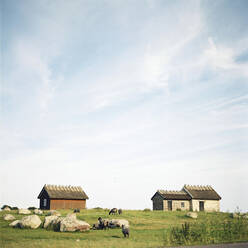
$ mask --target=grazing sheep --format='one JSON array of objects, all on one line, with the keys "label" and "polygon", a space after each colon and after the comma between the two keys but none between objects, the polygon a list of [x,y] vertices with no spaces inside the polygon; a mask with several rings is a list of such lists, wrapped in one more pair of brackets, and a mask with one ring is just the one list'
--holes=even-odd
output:
[{"label": "grazing sheep", "polygon": [[105,229],[109,227],[108,222],[109,221],[103,220],[100,216],[98,219],[99,224],[98,225],[98,229],[102,229],[100,230]]},{"label": "grazing sheep", "polygon": [[80,209],[78,208],[76,208],[76,210],[75,208],[73,212],[76,213],[80,213]]},{"label": "grazing sheep", "polygon": [[128,237],[129,239],[129,227],[124,225],[122,225],[122,232],[125,238]]},{"label": "grazing sheep", "polygon": [[118,209],[119,216],[121,213],[122,215],[122,209]]},{"label": "grazing sheep", "polygon": [[109,215],[112,214],[117,214],[118,211],[117,208],[114,208],[110,210]]}]

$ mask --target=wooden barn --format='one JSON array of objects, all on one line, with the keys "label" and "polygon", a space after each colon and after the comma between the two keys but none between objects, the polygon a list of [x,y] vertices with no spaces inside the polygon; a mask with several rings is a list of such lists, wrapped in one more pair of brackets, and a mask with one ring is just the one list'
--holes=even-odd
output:
[{"label": "wooden barn", "polygon": [[203,211],[220,211],[220,202],[221,198],[215,190],[210,186],[198,186],[184,185],[183,189],[179,191],[158,190],[151,199],[153,202],[153,210],[161,210],[170,211],[180,210]]},{"label": "wooden barn", "polygon": [[85,192],[83,190],[80,186],[74,187],[76,186],[66,186],[48,185],[44,185],[38,197],[39,200],[40,198],[40,209],[52,210],[59,209],[76,209],[74,208],[85,209],[86,207],[86,200],[89,199]]}]

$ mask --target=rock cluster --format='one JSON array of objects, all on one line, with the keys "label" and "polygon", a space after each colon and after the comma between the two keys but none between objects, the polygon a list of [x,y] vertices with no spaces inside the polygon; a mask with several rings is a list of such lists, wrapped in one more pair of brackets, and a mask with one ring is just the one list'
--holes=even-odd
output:
[{"label": "rock cluster", "polygon": [[65,217],[60,217],[53,215],[45,217],[45,221],[43,227],[47,229],[51,229],[55,231],[66,232],[82,231],[86,231],[90,229],[90,225],[87,222],[79,220],[76,218],[76,214],[69,214]]}]

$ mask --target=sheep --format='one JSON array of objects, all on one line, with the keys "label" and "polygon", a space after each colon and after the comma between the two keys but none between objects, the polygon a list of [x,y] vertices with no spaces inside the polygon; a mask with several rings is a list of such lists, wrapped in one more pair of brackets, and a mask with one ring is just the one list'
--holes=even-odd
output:
[{"label": "sheep", "polygon": [[79,207],[78,209],[77,207],[76,210],[75,208],[73,212],[75,213],[79,213],[80,211]]},{"label": "sheep", "polygon": [[125,238],[128,237],[129,239],[129,227],[124,225],[122,225],[122,232]]},{"label": "sheep", "polygon": [[118,209],[119,216],[121,213],[122,215],[122,209]]},{"label": "sheep", "polygon": [[109,215],[112,214],[117,214],[118,211],[117,208],[114,208],[110,210]]},{"label": "sheep", "polygon": [[99,224],[98,225],[98,229],[105,229],[109,227],[109,225],[108,221],[104,220],[101,219],[103,218],[99,217],[98,220]]}]

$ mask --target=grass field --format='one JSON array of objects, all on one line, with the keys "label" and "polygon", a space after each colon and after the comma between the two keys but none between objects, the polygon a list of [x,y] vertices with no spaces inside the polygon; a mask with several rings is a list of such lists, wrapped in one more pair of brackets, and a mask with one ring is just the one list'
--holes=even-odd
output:
[{"label": "grass field", "polygon": [[[198,213],[198,219],[191,219],[186,216],[186,212],[180,211],[173,212],[153,211],[124,210],[122,215],[113,216],[113,218],[123,218],[128,220],[130,224],[130,238],[124,238],[120,229],[98,230],[92,230],[82,233],[77,232],[73,233],[63,233],[50,231],[40,228],[34,230],[28,229],[19,229],[8,227],[10,221],[3,220],[3,215],[10,212],[0,211],[0,247],[7,248],[46,248],[50,247],[63,248],[95,247],[93,248],[130,247],[143,247],[160,247],[174,245],[205,244],[214,243],[235,242],[248,241],[248,219],[235,219],[231,218],[229,213],[206,213],[202,212]],[[98,217],[109,218],[108,211],[101,209],[82,210],[77,215],[78,219],[84,220],[90,224],[96,223]],[[21,219],[23,216],[17,214],[17,211],[10,211],[17,219]],[[73,211],[67,210],[60,210],[62,216],[66,216],[66,214]],[[40,217],[44,221],[44,215]]]}]

